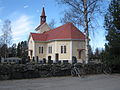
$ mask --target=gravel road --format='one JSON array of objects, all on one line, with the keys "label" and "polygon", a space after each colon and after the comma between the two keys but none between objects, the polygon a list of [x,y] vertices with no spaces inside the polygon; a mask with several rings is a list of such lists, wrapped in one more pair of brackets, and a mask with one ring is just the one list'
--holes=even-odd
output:
[{"label": "gravel road", "polygon": [[14,80],[0,81],[0,90],[120,90],[120,75],[118,74],[114,74],[116,75],[95,75],[85,76],[84,78],[74,77],[60,77],[44,78],[30,79]]}]

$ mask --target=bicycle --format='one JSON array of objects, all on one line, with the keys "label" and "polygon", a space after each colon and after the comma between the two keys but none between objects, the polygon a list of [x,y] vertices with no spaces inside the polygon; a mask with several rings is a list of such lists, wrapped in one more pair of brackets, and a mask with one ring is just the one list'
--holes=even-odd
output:
[{"label": "bicycle", "polygon": [[104,64],[103,67],[103,73],[106,74],[111,74],[112,72],[112,71],[111,67],[106,64]]},{"label": "bicycle", "polygon": [[[73,76],[84,77],[85,73],[84,67],[81,66],[83,65],[78,66],[75,64],[74,64],[72,69],[71,70],[71,76]],[[78,67],[79,67],[79,68],[78,69]]]}]

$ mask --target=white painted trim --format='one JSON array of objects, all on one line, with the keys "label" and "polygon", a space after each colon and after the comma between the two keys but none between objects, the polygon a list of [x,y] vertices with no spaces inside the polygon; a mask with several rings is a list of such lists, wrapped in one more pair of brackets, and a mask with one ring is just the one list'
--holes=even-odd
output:
[{"label": "white painted trim", "polygon": [[32,58],[35,57],[35,43],[33,43],[33,53]]},{"label": "white painted trim", "polygon": [[59,41],[67,41],[65,40],[71,41],[69,40],[74,41],[86,41],[83,39],[52,39],[54,40],[43,41],[34,41],[39,43],[40,42],[42,42],[40,43],[46,42]]},{"label": "white painted trim", "polygon": [[70,60],[72,60],[72,49],[73,45],[72,44],[72,40],[70,43]]},{"label": "white painted trim", "polygon": [[[68,63],[72,63],[72,60],[68,60],[67,58],[68,62]],[[63,59],[61,60],[59,60],[63,63],[64,60],[66,60],[65,58],[63,61]]]},{"label": "white painted trim", "polygon": [[[57,44],[56,40],[55,42],[54,51],[53,49],[54,53],[59,53],[59,50],[58,52],[56,51],[57,47],[56,49],[57,45],[56,42]],[[58,48],[59,48],[59,47],[58,46]]]},{"label": "white painted trim", "polygon": [[43,27],[46,23],[47,22],[43,23],[43,24],[38,26],[35,30],[37,31]]}]

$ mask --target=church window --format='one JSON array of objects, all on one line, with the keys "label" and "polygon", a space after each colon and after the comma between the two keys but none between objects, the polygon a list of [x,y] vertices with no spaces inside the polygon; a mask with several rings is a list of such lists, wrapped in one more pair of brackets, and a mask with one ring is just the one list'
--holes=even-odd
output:
[{"label": "church window", "polygon": [[61,53],[63,53],[63,46],[61,46]]},{"label": "church window", "polygon": [[44,46],[40,47],[39,48],[39,54],[41,54],[42,53],[43,55],[43,47]]},{"label": "church window", "polygon": [[64,46],[64,53],[66,53],[66,46]]},{"label": "church window", "polygon": [[49,46],[48,49],[48,53],[52,53],[52,46]]},{"label": "church window", "polygon": [[42,48],[42,54],[43,52],[43,46]]},{"label": "church window", "polygon": [[62,46],[61,47],[61,53],[66,53],[66,46],[64,45]]}]

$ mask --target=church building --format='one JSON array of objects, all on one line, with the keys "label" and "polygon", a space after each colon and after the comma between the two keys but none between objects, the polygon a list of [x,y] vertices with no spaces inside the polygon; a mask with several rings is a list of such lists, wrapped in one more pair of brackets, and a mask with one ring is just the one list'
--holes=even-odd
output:
[{"label": "church building", "polygon": [[34,56],[36,60],[36,56],[39,60],[47,59],[46,60],[50,59],[54,62],[58,61],[58,60],[62,62],[65,61],[72,62],[72,58],[75,57],[79,61],[77,62],[82,62],[86,60],[86,45],[85,40],[86,42],[86,36],[76,27],[71,23],[70,22],[58,27],[54,29],[51,29],[48,25],[46,21],[46,17],[44,7],[42,10],[42,13],[40,17],[40,25],[35,29],[36,31],[36,33],[30,33],[28,41],[28,48],[29,52],[28,53],[31,59],[32,59]]}]

